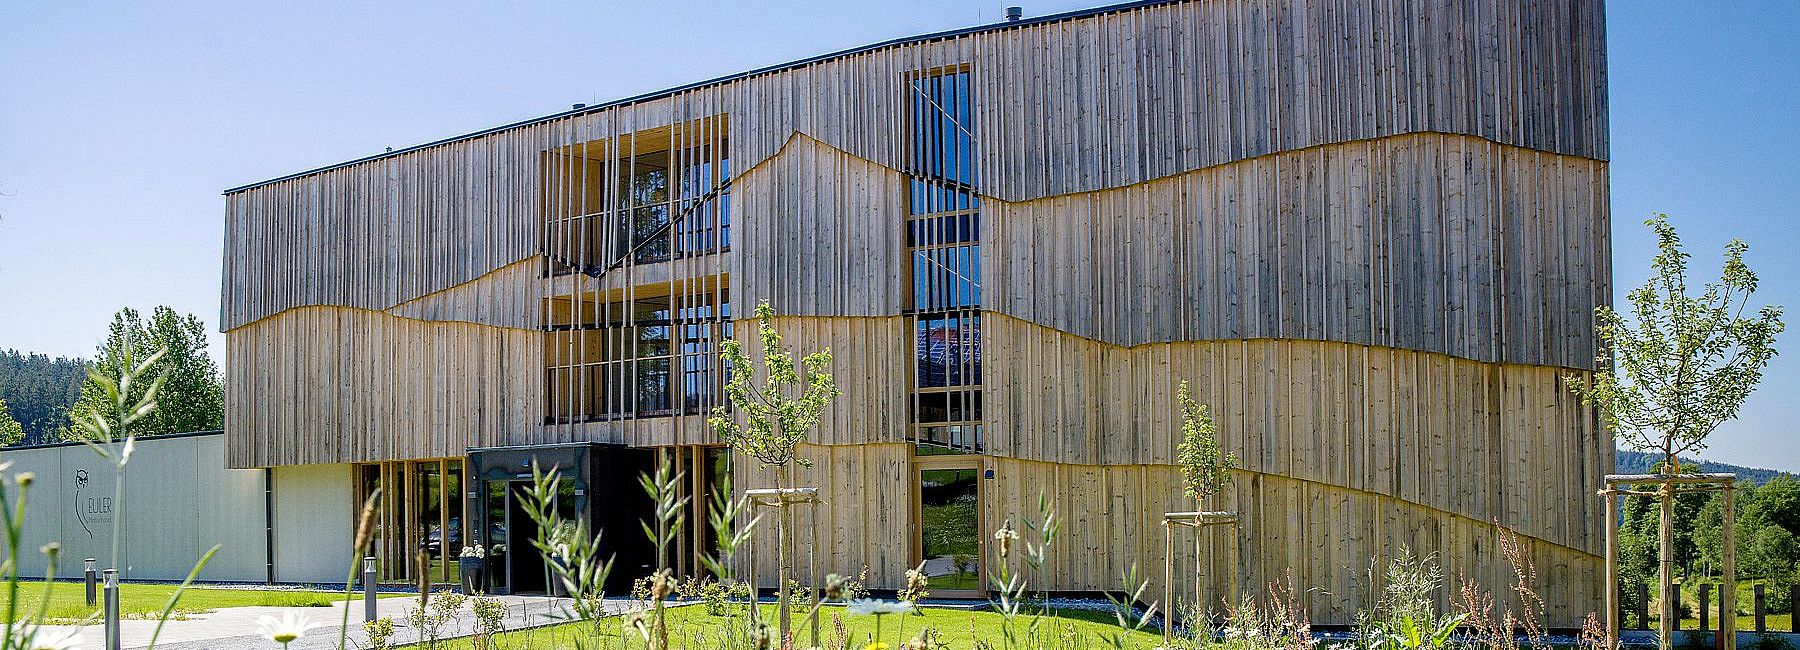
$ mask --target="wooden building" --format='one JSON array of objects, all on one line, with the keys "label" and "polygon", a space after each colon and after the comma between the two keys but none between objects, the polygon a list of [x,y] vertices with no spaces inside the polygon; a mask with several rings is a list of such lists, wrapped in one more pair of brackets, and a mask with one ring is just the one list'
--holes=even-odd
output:
[{"label": "wooden building", "polygon": [[[1219,599],[1233,561],[1247,589],[1291,575],[1317,623],[1346,623],[1366,590],[1370,561],[1405,548],[1440,559],[1446,572],[1499,588],[1513,580],[1496,544],[1496,524],[1527,539],[1552,624],[1573,625],[1600,601],[1600,477],[1614,464],[1610,434],[1559,382],[1595,369],[1594,308],[1610,301],[1605,41],[1601,0],[1154,0],[901,39],[534,119],[228,190],[222,324],[228,338],[227,457],[232,467],[340,466],[345,482],[389,493],[379,547],[388,577],[453,579],[453,562],[415,567],[414,552],[504,535],[507,477],[467,473],[472,450],[601,443],[653,449],[690,472],[696,490],[728,470],[741,488],[771,482],[750,462],[731,463],[703,420],[720,399],[715,343],[747,332],[746,315],[767,299],[790,343],[803,350],[831,347],[842,395],[805,455],[817,462],[800,479],[821,488],[820,570],[853,573],[866,564],[874,587],[897,587],[904,570],[926,560],[940,591],[979,587],[973,576],[992,567],[991,532],[1034,515],[1042,492],[1065,521],[1040,586],[1069,592],[1111,589],[1128,566],[1161,567],[1163,511],[1186,510],[1174,466],[1176,382],[1187,379],[1216,416],[1224,445],[1242,460],[1230,492],[1206,506],[1242,510],[1241,556],[1211,555],[1201,590]],[[682,539],[687,557],[707,543],[697,530]]]}]

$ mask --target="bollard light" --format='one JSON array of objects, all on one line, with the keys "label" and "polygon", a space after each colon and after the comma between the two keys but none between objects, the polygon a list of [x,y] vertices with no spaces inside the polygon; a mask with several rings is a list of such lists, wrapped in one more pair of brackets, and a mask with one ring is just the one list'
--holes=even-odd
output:
[{"label": "bollard light", "polygon": [[97,603],[97,585],[98,575],[96,558],[84,558],[85,603],[89,607],[94,607]]},{"label": "bollard light", "polygon": [[372,556],[366,556],[363,561],[363,578],[365,621],[373,621],[377,619],[377,601],[375,589],[376,577],[376,558]]},{"label": "bollard light", "polygon": [[104,571],[104,605],[103,609],[105,646],[107,650],[121,650],[119,618],[119,587],[116,569],[109,568]]}]

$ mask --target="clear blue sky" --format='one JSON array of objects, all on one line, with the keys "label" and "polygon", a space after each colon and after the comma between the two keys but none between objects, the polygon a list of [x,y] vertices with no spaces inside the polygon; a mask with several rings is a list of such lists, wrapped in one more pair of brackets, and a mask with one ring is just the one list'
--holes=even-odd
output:
[{"label": "clear blue sky", "polygon": [[[299,3],[117,2],[6,2],[0,8],[0,260],[0,346],[64,355],[89,355],[117,307],[167,304],[217,325],[223,188],[565,109],[885,39],[992,21],[1005,6],[955,1],[742,3],[662,9],[653,2],[559,3],[369,2]],[[1762,299],[1800,309],[1800,237],[1792,219],[1800,179],[1800,2],[1608,2],[1615,277],[1620,289],[1642,282],[1651,244],[1639,222],[1652,211],[1670,212],[1702,266],[1715,269],[1718,249],[1733,235],[1751,241],[1750,261],[1763,277]],[[1800,471],[1797,442],[1800,335],[1789,333],[1782,342],[1787,348],[1737,422],[1722,428],[1706,458]],[[1095,4],[1021,1],[1032,16]],[[222,358],[222,337],[213,335],[213,354]]]}]

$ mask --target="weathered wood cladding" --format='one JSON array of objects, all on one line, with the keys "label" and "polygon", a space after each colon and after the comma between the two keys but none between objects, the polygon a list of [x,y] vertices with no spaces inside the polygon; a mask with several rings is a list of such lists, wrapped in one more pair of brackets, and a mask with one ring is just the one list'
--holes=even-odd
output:
[{"label": "weathered wood cladding", "polygon": [[543,325],[542,292],[536,280],[542,274],[543,260],[535,256],[497,269],[473,280],[384,309],[389,314],[417,320],[436,321],[459,321],[513,328],[538,329]]},{"label": "weathered wood cladding", "polygon": [[[868,567],[870,588],[896,589],[904,579],[904,571],[917,564],[911,553],[912,503],[916,480],[912,475],[912,448],[907,443],[854,445],[800,445],[797,456],[811,462],[811,467],[793,466],[792,485],[819,486],[823,503],[819,506],[816,545],[812,547],[821,577],[830,572],[854,577],[864,566]],[[754,555],[760,586],[772,587],[777,584],[776,542],[771,532],[778,518],[774,508],[761,508],[763,519],[757,526],[766,528],[739,552],[740,570],[747,570]],[[748,460],[733,463],[733,485],[739,489],[777,486],[777,473]],[[807,540],[816,522],[804,506],[793,509],[795,531],[800,531],[793,567],[806,572]]]},{"label": "weathered wood cladding", "polygon": [[1127,185],[1207,166],[1314,145],[1425,131],[1467,134],[1528,148],[1605,160],[1608,151],[1603,5],[1595,0],[1388,0],[1372,3],[1321,2],[1316,0],[1237,0],[1226,2],[1179,2],[1127,9],[1085,18],[968,34],[848,56],[736,82],[734,158],[751,162],[774,154],[796,130],[886,166],[899,167],[904,149],[900,84],[907,72],[966,64],[973,66],[983,193],[1013,201]]},{"label": "weathered wood cladding", "polygon": [[1012,202],[1124,186],[1232,161],[1323,144],[1423,131],[1469,134],[1500,143],[1594,159],[1608,156],[1602,4],[1596,0],[1391,0],[1379,3],[1330,3],[1305,0],[1237,0],[1229,2],[1177,2],[895,45],[447,142],[236,190],[229,194],[221,322],[226,331],[290,307],[329,304],[381,309],[453,286],[537,252],[543,240],[543,151],[723,115],[732,126],[731,156],[738,169],[749,169],[780,150],[797,132],[852,155],[896,169],[907,144],[901,98],[907,72],[968,63],[973,70],[983,193]]},{"label": "weathered wood cladding", "polygon": [[[1370,567],[1406,548],[1418,556],[1435,555],[1449,586],[1435,596],[1443,608],[1463,577],[1493,592],[1505,591],[1513,576],[1497,545],[1497,531],[1492,522],[1427,507],[1390,496],[1275,475],[1240,472],[1233,473],[1232,493],[1243,524],[1236,544],[1241,550],[1238,587],[1246,594],[1264,595],[1271,584],[1285,584],[1291,574],[1295,596],[1306,606],[1314,623],[1350,624],[1368,592]],[[1047,571],[1030,579],[1060,590],[1113,590],[1134,561],[1158,593],[1163,552],[1161,513],[1193,507],[1181,494],[1180,479],[1175,467],[1162,465],[1088,466],[996,459],[994,479],[985,481],[984,522],[1023,522],[1036,516],[1039,493],[1050,498],[1063,525]],[[1539,572],[1534,586],[1545,599],[1550,624],[1575,628],[1597,600],[1598,556],[1525,535]],[[1203,596],[1209,604],[1220,606],[1231,588],[1224,530],[1216,531],[1219,553],[1211,557],[1204,571]],[[1177,552],[1177,593],[1193,594],[1191,552]],[[1184,533],[1176,548],[1192,548],[1191,533]]]},{"label": "weathered wood cladding", "polygon": [[333,305],[380,310],[464,283],[531,256],[538,250],[542,216],[537,209],[539,156],[543,146],[535,130],[522,130],[358,164],[325,173],[276,182],[228,195],[220,323],[225,332],[287,309],[312,305]]},{"label": "weathered wood cladding", "polygon": [[983,352],[986,363],[986,430],[991,455],[1087,466],[1173,463],[1178,426],[1173,396],[1178,381],[1189,380],[1197,400],[1210,406],[1223,448],[1236,454],[1245,470],[1384,495],[1481,521],[1497,518],[1535,537],[1597,554],[1601,504],[1590,498],[1613,463],[1612,443],[1592,411],[1562,389],[1559,369],[1528,365],[1484,363],[1428,352],[1317,341],[1256,339],[1149,344],[1125,349],[988,312],[984,317]]},{"label": "weathered wood cladding", "polygon": [[536,442],[541,437],[543,356],[542,331],[495,327],[461,322],[427,322],[356,308],[310,307],[292,309],[227,334],[225,425],[228,463],[237,468],[309,463],[332,463],[462,456],[467,448]]},{"label": "weathered wood cladding", "polygon": [[737,226],[731,262],[734,297],[746,313],[758,301],[767,298],[778,313],[798,315],[883,316],[899,314],[906,303],[902,271],[906,262],[904,232],[905,184],[901,173],[833,148],[807,136],[796,134],[779,153],[737,176],[733,190],[742,219]]},{"label": "weathered wood cladding", "polygon": [[[1315,623],[1348,624],[1369,588],[1368,572],[1374,559],[1395,557],[1403,547],[1418,556],[1434,555],[1448,578],[1448,588],[1436,595],[1442,606],[1464,579],[1496,592],[1512,584],[1511,569],[1499,550],[1496,522],[1511,527],[1507,518],[1481,519],[1430,507],[1388,495],[1271,474],[1236,471],[1229,491],[1241,512],[1239,589],[1258,594],[1291,576],[1296,593]],[[1172,465],[1081,465],[998,458],[985,461],[994,478],[982,480],[982,560],[991,569],[998,558],[989,541],[994,529],[1010,521],[1021,530],[1036,516],[1039,494],[1050,499],[1062,526],[1043,573],[1026,573],[1033,587],[1059,591],[1116,590],[1120,574],[1134,563],[1160,594],[1163,547],[1161,513],[1192,507],[1181,494],[1179,472]],[[871,588],[900,588],[904,570],[917,562],[908,541],[912,534],[911,493],[917,480],[906,445],[878,444],[847,446],[801,446],[801,454],[813,467],[794,469],[794,484],[820,486],[823,500],[817,522],[805,508],[794,509],[794,530],[803,532],[794,548],[798,571],[806,571],[807,537],[816,522],[818,571],[854,575],[866,564]],[[1575,628],[1597,600],[1598,556],[1520,532],[1539,572],[1534,586],[1545,599],[1550,624]],[[1215,532],[1221,553],[1207,557],[1201,585],[1206,602],[1219,604],[1230,590],[1225,532]],[[775,536],[762,534],[752,541],[760,584],[775,586]],[[739,462],[733,482],[740,486],[774,486],[773,472]],[[1176,555],[1177,593],[1193,594],[1193,554],[1185,550]],[[761,525],[774,526],[774,510],[768,510]],[[1183,536],[1177,548],[1192,549],[1191,537]],[[1014,570],[1027,570],[1014,555]],[[749,553],[740,551],[746,569]]]},{"label": "weathered wood cladding", "polygon": [[988,306],[1005,314],[1125,346],[1158,341],[1260,338],[1332,340],[1439,352],[1479,360],[1591,369],[1596,354],[1593,309],[1611,300],[1608,197],[1605,163],[1500,145],[1473,137],[1424,134],[1329,145],[1241,161],[1124,188],[1017,203],[989,201],[985,253]]}]

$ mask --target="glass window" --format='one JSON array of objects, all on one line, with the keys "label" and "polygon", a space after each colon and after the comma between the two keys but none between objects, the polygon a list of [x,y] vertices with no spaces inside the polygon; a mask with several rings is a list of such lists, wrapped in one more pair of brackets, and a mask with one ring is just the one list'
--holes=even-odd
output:
[{"label": "glass window", "polygon": [[723,374],[717,371],[717,342],[730,335],[729,304],[721,294],[694,293],[683,296],[649,297],[599,306],[595,323],[566,325],[552,337],[545,354],[549,367],[546,422],[555,423],[669,414],[673,412],[704,413],[717,406]]}]

